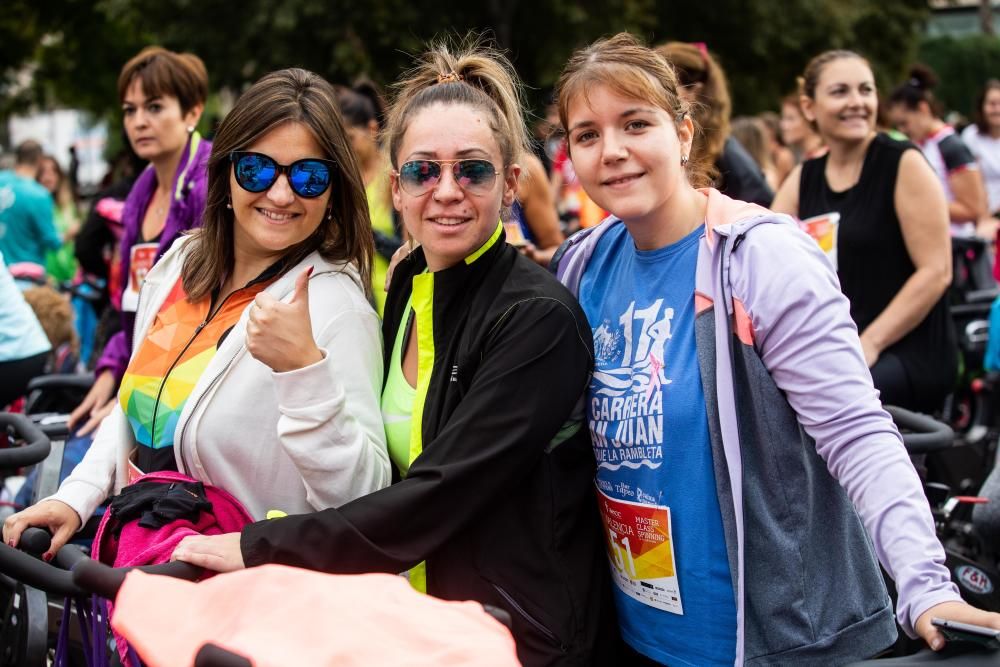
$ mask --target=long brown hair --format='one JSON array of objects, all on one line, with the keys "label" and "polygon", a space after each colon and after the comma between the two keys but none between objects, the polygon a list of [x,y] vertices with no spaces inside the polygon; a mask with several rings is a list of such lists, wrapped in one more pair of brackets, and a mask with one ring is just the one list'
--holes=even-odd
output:
[{"label": "long brown hair", "polygon": [[250,146],[276,127],[289,122],[301,123],[314,135],[326,158],[336,162],[332,175],[330,206],[332,217],[324,216],[320,225],[308,238],[286,250],[284,261],[286,267],[294,266],[315,250],[328,261],[354,262],[360,274],[360,285],[370,297],[374,244],[364,186],[357,161],[350,148],[333,87],[317,74],[298,68],[291,68],[267,74],[244,93],[219,127],[208,163],[208,188],[203,227],[194,233],[190,251],[183,264],[184,288],[190,301],[199,300],[221,285],[225,276],[234,269],[234,212],[226,206],[230,200],[230,152]]},{"label": "long brown hair", "polygon": [[691,157],[714,173],[715,164],[722,152],[726,139],[730,133],[731,99],[724,71],[703,43],[669,42],[656,47],[656,51],[661,55],[675,68],[680,85],[686,88],[696,86],[696,103],[692,105],[692,112],[702,130],[702,140],[693,147]]},{"label": "long brown hair", "polygon": [[[605,85],[624,97],[646,101],[659,107],[678,123],[691,114],[691,107],[678,93],[679,81],[674,67],[658,52],[645,46],[631,34],[623,32],[609,38],[599,40],[573,54],[567,63],[556,85],[560,120],[564,132],[568,130],[568,114],[570,103],[579,95],[584,95],[596,85]],[[699,142],[695,139],[693,153],[685,168],[689,182],[696,186],[708,185],[707,165],[693,158]],[[698,133],[698,123],[692,117],[696,138]]]},{"label": "long brown hair", "polygon": [[992,132],[983,110],[987,95],[993,90],[1000,90],[1000,80],[994,79],[988,79],[978,94],[975,103],[973,114],[974,121],[980,133],[986,137]]}]

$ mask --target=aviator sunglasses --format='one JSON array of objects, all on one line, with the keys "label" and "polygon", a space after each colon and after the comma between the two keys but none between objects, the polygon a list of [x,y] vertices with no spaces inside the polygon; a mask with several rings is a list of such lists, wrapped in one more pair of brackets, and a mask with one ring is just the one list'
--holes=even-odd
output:
[{"label": "aviator sunglasses", "polygon": [[295,194],[304,198],[314,198],[323,194],[330,187],[335,161],[318,158],[308,158],[295,161],[289,165],[278,164],[274,159],[264,154],[245,151],[233,151],[230,155],[230,159],[233,164],[236,181],[241,188],[253,193],[258,193],[268,190],[282,173],[286,174],[289,186]]},{"label": "aviator sunglasses", "polygon": [[493,188],[499,173],[490,161],[483,159],[439,160],[422,159],[405,162],[394,174],[399,180],[401,188],[408,194],[415,197],[421,196],[437,187],[442,177],[442,169],[444,165],[451,165],[451,170],[456,183],[467,192],[478,195],[485,194]]}]

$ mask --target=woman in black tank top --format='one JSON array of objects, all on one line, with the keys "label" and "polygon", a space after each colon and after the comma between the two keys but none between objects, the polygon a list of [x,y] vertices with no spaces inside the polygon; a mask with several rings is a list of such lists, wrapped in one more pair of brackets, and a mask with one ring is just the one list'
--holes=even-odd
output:
[{"label": "woman in black tank top", "polygon": [[957,346],[944,295],[952,276],[947,206],[942,188],[917,148],[908,142],[900,142],[873,131],[878,100],[869,63],[852,52],[834,51],[817,56],[806,70],[802,100],[804,113],[818,128],[830,150],[827,155],[807,161],[789,175],[775,199],[773,209],[805,219],[834,212],[839,214],[836,259],[842,289],[851,301],[851,313],[860,333],[862,347],[883,402],[924,411],[936,410],[953,386],[957,371]]}]

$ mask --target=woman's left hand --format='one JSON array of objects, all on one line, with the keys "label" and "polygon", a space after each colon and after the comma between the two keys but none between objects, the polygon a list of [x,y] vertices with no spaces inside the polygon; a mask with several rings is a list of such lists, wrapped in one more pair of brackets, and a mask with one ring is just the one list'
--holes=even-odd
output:
[{"label": "woman's left hand", "polygon": [[191,536],[184,538],[174,550],[171,556],[171,561],[180,560],[207,569],[217,572],[229,572],[245,568],[240,545],[241,533],[227,533],[222,535],[208,536]]},{"label": "woman's left hand", "polygon": [[312,328],[309,310],[308,283],[313,267],[309,266],[298,276],[292,300],[288,303],[283,303],[270,294],[262,292],[257,295],[251,308],[247,330],[246,345],[250,354],[276,372],[287,372],[306,367],[322,360],[323,356],[312,335]]},{"label": "woman's left hand", "polygon": [[935,651],[939,650],[944,647],[946,640],[938,628],[931,623],[932,618],[938,618],[987,627],[1000,631],[1000,614],[981,610],[962,602],[946,602],[934,606],[923,613],[918,619],[914,628],[917,634]]}]

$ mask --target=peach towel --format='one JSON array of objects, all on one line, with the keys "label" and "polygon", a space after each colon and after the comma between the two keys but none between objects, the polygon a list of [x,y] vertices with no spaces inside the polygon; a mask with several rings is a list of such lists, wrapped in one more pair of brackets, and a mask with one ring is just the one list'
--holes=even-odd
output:
[{"label": "peach towel", "polygon": [[509,631],[474,602],[449,602],[415,592],[403,577],[388,574],[332,575],[278,565],[268,565],[221,575],[196,583],[134,571],[128,574],[117,598],[111,627],[123,635],[149,667],[192,665],[199,648],[208,641],[251,659],[255,667],[325,665],[343,667],[377,665],[510,667],[518,665],[514,640]]}]

